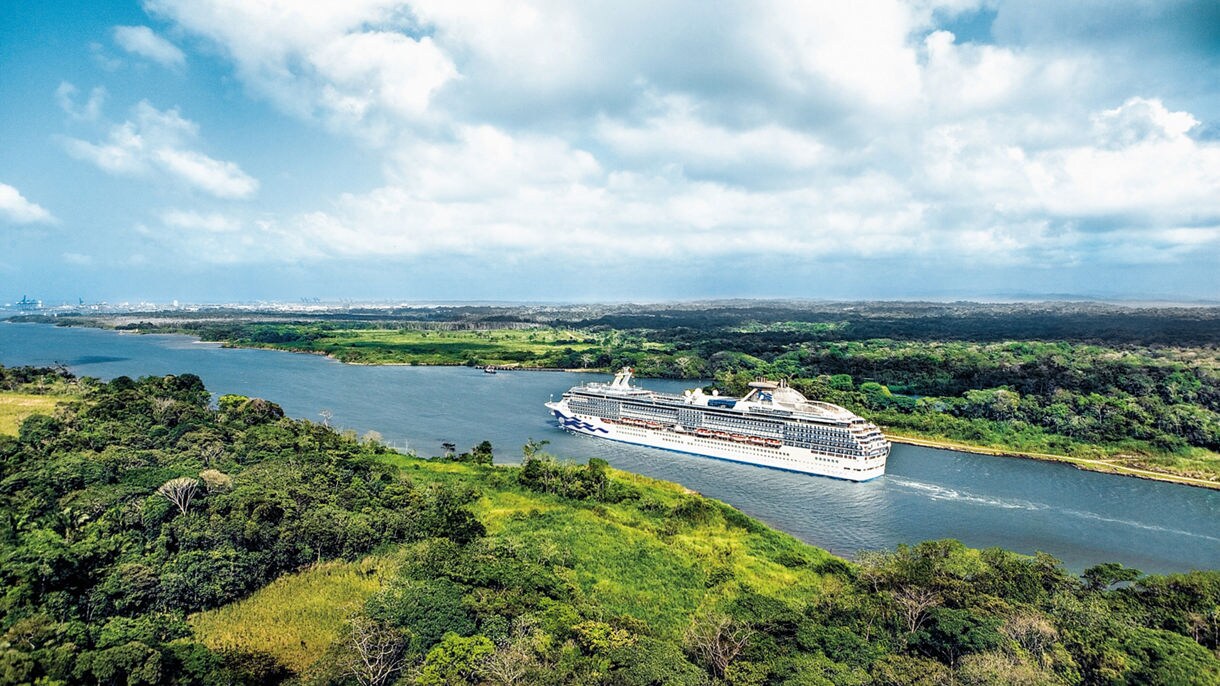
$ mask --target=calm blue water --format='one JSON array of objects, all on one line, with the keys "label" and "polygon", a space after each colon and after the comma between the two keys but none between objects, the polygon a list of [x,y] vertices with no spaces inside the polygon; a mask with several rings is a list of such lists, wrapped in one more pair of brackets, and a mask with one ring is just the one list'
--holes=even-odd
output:
[{"label": "calm blue water", "polygon": [[[462,450],[486,438],[497,448],[497,462],[518,462],[520,446],[530,438],[550,440],[549,452],[574,458],[601,457],[618,468],[676,482],[730,504],[801,539],[843,555],[948,536],[977,547],[999,546],[1027,553],[1041,550],[1055,555],[1076,571],[1103,561],[1118,561],[1151,573],[1220,567],[1220,492],[1080,471],[1064,465],[895,445],[884,478],[860,485],[569,435],[555,428],[541,403],[588,379],[589,375],[545,372],[504,372],[494,375],[459,367],[349,366],[318,356],[258,350],[224,349],[183,336],[122,334],[101,330],[0,323],[0,365],[65,363],[77,374],[104,378],[190,372],[200,375],[212,392],[262,396],[279,403],[293,416],[319,421],[322,409],[333,411],[332,425],[362,432],[376,429],[389,443],[425,454],[440,453],[442,441],[454,441]],[[675,392],[694,383],[644,379],[643,386]]]}]

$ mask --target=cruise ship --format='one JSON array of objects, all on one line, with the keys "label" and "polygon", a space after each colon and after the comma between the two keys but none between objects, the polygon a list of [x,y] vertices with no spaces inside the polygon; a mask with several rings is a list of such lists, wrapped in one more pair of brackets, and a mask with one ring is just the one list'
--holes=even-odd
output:
[{"label": "cruise ship", "polygon": [[610,383],[596,382],[573,387],[559,400],[545,403],[563,429],[580,434],[779,469],[856,481],[866,481],[883,475],[891,445],[875,425],[837,405],[809,400],[782,381],[752,381],[749,393],[740,399],[694,389],[679,396],[655,392],[631,385],[632,369],[623,367]]}]

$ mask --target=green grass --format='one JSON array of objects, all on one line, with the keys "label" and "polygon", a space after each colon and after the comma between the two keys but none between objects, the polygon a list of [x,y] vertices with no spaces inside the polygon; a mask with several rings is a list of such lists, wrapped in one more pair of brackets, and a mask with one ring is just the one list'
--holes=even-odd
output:
[{"label": "green grass", "polygon": [[[514,468],[427,461],[394,454],[384,460],[401,468],[417,485],[432,482],[461,482],[478,488],[482,495],[473,507],[492,541],[532,553],[579,589],[586,602],[595,603],[605,616],[631,615],[670,637],[678,637],[697,610],[724,605],[744,591],[754,591],[791,601],[807,601],[828,588],[817,566],[831,555],[763,525],[722,504],[702,497],[681,486],[615,470],[611,477],[638,490],[640,499],[611,504],[572,500],[526,490],[516,484]],[[280,579],[243,601],[192,617],[191,623],[201,641],[212,648],[254,650],[270,654],[300,674],[338,635],[345,618],[379,588],[410,548],[404,545],[381,557],[370,557],[358,563],[327,563]],[[673,516],[674,507],[698,503],[694,521]]]},{"label": "green grass", "polygon": [[446,331],[402,329],[394,330],[372,329],[352,329],[324,331],[323,336],[314,340],[264,344],[269,347],[326,353],[346,362],[433,365],[465,364],[469,361],[484,365],[552,366],[558,356],[568,350],[582,352],[597,348],[601,343],[597,335],[563,330],[540,328],[521,330]]},{"label": "green grass", "polygon": [[57,404],[67,399],[62,396],[53,396],[8,392],[0,392],[0,434],[16,436],[21,425],[26,418],[34,414],[50,414]]},{"label": "green grass", "polygon": [[[612,469],[612,478],[638,489],[641,498],[614,504],[574,501],[520,489],[503,468],[483,469],[468,467],[467,479],[476,480],[484,495],[474,508],[491,537],[523,549],[539,550],[554,563],[572,569],[572,578],[588,598],[594,598],[611,615],[627,613],[662,631],[679,634],[696,608],[724,603],[746,589],[790,600],[807,599],[822,589],[822,575],[815,572],[817,564],[832,557],[829,553],[762,525],[726,505],[705,498],[677,484]],[[673,516],[674,509],[687,502],[701,503],[694,519]],[[428,467],[408,471],[423,478],[436,463],[427,463]],[[446,477],[453,478],[452,465],[446,465]]]},{"label": "green grass", "polygon": [[295,574],[283,576],[242,601],[191,616],[190,623],[198,640],[216,650],[235,649],[269,654],[297,673],[302,672],[336,639],[347,617],[362,606],[365,601],[397,567],[399,561],[394,556],[369,556],[357,562],[326,562]]}]

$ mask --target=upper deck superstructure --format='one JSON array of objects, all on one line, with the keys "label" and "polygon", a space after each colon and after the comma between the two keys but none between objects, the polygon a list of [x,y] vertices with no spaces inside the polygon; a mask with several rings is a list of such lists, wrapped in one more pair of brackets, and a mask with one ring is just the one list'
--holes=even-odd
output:
[{"label": "upper deck superstructure", "polygon": [[546,404],[563,428],[584,434],[789,470],[860,481],[882,476],[891,445],[876,426],[840,406],[808,399],[782,381],[755,381],[746,396],[733,398],[696,389],[678,395],[659,393],[631,385],[631,369],[623,368],[610,383],[594,382],[571,388],[560,401]]}]

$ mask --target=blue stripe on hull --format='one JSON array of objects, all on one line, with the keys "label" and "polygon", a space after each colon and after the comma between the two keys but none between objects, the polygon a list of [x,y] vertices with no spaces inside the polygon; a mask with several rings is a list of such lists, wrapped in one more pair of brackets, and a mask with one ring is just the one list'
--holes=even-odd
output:
[{"label": "blue stripe on hull", "polygon": [[652,448],[676,453],[765,468],[781,471],[819,477],[828,478],[856,483],[864,483],[883,476],[885,473],[863,479],[852,479],[826,474],[791,469],[742,460],[710,455],[671,448],[640,443],[607,436],[599,436],[567,428],[562,424],[558,427],[574,434],[620,442],[630,445],[636,445],[640,447]]}]

